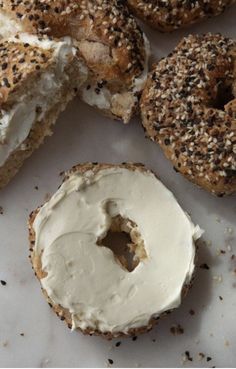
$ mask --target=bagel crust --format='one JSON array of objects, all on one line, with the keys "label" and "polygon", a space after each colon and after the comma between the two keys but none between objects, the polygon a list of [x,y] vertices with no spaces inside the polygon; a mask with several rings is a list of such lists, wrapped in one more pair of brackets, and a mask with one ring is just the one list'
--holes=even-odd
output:
[{"label": "bagel crust", "polygon": [[202,36],[191,35],[183,39],[173,52],[157,64],[150,73],[141,100],[142,122],[148,136],[160,145],[168,159],[173,162],[174,168],[193,182],[219,196],[232,193],[236,190],[236,57],[236,42],[217,34],[207,34]]},{"label": "bagel crust", "polygon": [[[138,99],[145,81],[149,50],[149,46],[142,31],[123,3],[117,0],[83,0],[79,1],[69,0],[34,0],[30,1],[6,0],[0,0],[0,13],[16,23],[17,27],[13,28],[19,31],[19,26],[23,32],[45,34],[58,38],[69,36],[73,38],[78,49],[79,57],[83,58],[87,69],[88,77],[86,84],[79,89],[79,94],[84,101],[98,108],[111,116],[128,122],[138,105]],[[9,33],[8,29],[4,31]]]},{"label": "bagel crust", "polygon": [[59,42],[55,42],[45,36],[40,38],[26,34],[6,39],[0,41],[0,55],[1,59],[0,78],[0,104],[1,108],[0,117],[0,189],[4,187],[13,177],[21,167],[25,159],[29,157],[33,152],[37,148],[43,143],[45,137],[52,134],[52,128],[55,123],[58,116],[66,107],[69,101],[74,97],[77,86],[74,82],[78,77],[79,67],[76,52],[69,39]]},{"label": "bagel crust", "polygon": [[128,4],[132,12],[138,17],[151,26],[163,32],[169,32],[182,27],[198,22],[203,19],[218,15],[225,11],[227,7],[235,3],[235,0],[201,0],[197,1],[179,0],[167,0],[163,1],[157,0],[128,0]]},{"label": "bagel crust", "polygon": [[[65,177],[63,183],[67,181],[75,174],[85,175],[87,173],[95,175],[102,171],[102,170],[124,168],[130,171],[138,171],[144,173],[151,173],[141,164],[126,163],[118,164],[108,164],[84,163],[73,167],[70,171],[65,173]],[[36,235],[34,225],[35,220],[42,207],[40,207],[32,212],[29,219],[29,230],[30,252],[30,259],[36,276],[40,281],[48,275],[42,268],[42,252],[40,255],[36,249]],[[125,332],[122,331],[118,332],[102,331],[89,327],[84,329],[77,327],[83,334],[98,335],[104,338],[109,339],[121,336],[124,337],[141,334],[147,332],[152,329],[154,325],[158,322],[159,318],[171,312],[171,309],[162,313],[158,316],[149,320],[148,324],[142,327],[132,328]],[[65,321],[69,329],[71,329],[73,325],[73,319],[71,313],[66,309],[52,301],[43,287],[42,289],[43,293],[48,301],[49,305],[56,313],[61,320]],[[187,280],[186,281],[182,289],[181,298],[184,298],[192,285],[194,274],[192,271],[192,278]],[[201,233],[195,238],[199,238]]]}]

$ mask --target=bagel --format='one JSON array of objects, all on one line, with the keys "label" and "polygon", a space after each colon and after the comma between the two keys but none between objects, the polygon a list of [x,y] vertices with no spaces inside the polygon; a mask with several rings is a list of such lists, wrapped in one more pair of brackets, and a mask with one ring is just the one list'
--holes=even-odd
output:
[{"label": "bagel", "polygon": [[77,85],[74,81],[79,75],[79,67],[76,52],[69,38],[64,39],[59,42],[53,41],[46,37],[39,37],[25,34],[20,34],[19,36],[6,39],[0,41],[0,56],[1,60],[0,73],[0,188],[6,185],[22,165],[24,160],[41,144],[46,136],[51,134],[51,129],[61,111],[66,107],[68,102],[74,97]]},{"label": "bagel", "polygon": [[179,0],[167,0],[163,1],[157,0],[127,0],[130,10],[138,17],[151,26],[163,32],[169,32],[174,30],[200,21],[200,20],[221,14],[228,7],[236,2],[235,0],[201,0],[197,1]]},{"label": "bagel", "polygon": [[113,118],[122,119],[125,123],[129,121],[132,115],[138,106],[138,99],[147,75],[149,51],[149,43],[133,17],[129,14],[126,7],[118,0],[84,0],[80,1],[68,0],[34,0],[30,1],[6,0],[0,0],[0,32],[3,36],[22,31],[30,33],[45,34],[58,38],[66,36],[72,37],[78,50],[78,55],[84,59],[88,76],[86,83],[79,88],[79,96],[87,103],[96,107]]},{"label": "bagel", "polygon": [[236,45],[234,41],[217,34],[207,34],[202,36],[192,35],[183,39],[171,54],[155,65],[149,75],[141,100],[141,106],[142,122],[148,136],[154,141],[159,143],[165,154],[172,162],[176,170],[193,182],[219,196],[232,193],[236,190]]},{"label": "bagel", "polygon": [[[41,284],[43,292],[51,306],[61,320],[65,320],[69,328],[81,330],[84,334],[100,335],[109,339],[120,336],[135,335],[150,330],[159,317],[180,305],[182,298],[187,292],[191,283],[195,266],[195,241],[200,237],[202,232],[198,226],[194,226],[190,219],[181,208],[174,197],[155,176],[155,175],[140,164],[127,164],[118,165],[89,163],[76,166],[66,174],[63,184],[50,200],[31,214],[29,222],[30,256],[35,273]],[[130,232],[131,243],[127,245],[134,254],[132,269],[128,269],[123,257],[114,255],[112,251],[106,247],[105,239],[109,229],[113,232]]]}]

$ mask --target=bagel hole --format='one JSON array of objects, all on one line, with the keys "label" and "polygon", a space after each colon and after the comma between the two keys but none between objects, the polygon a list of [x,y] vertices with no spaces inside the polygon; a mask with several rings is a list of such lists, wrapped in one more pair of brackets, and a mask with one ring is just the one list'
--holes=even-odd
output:
[{"label": "bagel hole", "polygon": [[116,260],[121,266],[129,272],[132,272],[139,265],[140,261],[147,257],[144,246],[144,243],[140,234],[137,229],[137,225],[133,222],[128,219],[124,219],[119,215],[112,219],[111,225],[104,238],[98,241],[98,245],[109,248],[113,253]]},{"label": "bagel hole", "polygon": [[228,84],[224,81],[220,81],[217,86],[217,91],[216,96],[212,103],[212,107],[219,110],[225,110],[225,106],[231,101],[235,99],[234,98],[232,86],[231,84]]}]

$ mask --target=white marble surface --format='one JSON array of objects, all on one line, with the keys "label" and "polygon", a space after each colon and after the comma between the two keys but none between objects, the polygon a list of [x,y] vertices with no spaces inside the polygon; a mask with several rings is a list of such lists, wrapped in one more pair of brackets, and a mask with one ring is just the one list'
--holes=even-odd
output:
[{"label": "white marble surface", "polygon": [[[144,138],[139,119],[134,119],[130,125],[126,126],[100,116],[92,109],[75,100],[60,119],[56,127],[54,136],[27,161],[19,174],[6,189],[0,192],[0,204],[5,212],[0,217],[0,279],[7,282],[7,286],[0,286],[0,366],[13,367],[54,367],[107,367],[109,358],[114,361],[113,366],[126,367],[191,366],[189,367],[236,366],[236,274],[232,273],[236,266],[236,261],[231,261],[231,255],[236,253],[235,235],[236,205],[236,196],[221,199],[216,198],[193,185],[173,171],[171,164],[166,160],[157,145]],[[193,287],[181,308],[163,320],[151,333],[141,336],[135,341],[124,339],[119,347],[114,346],[117,341],[107,342],[99,338],[85,337],[75,332],[71,332],[50,310],[43,297],[28,260],[27,219],[29,212],[44,200],[47,193],[53,194],[60,182],[59,172],[69,168],[74,164],[85,161],[119,162],[128,160],[142,162],[158,173],[163,182],[173,191],[181,204],[206,231],[204,237],[208,244],[201,246],[199,264],[208,263],[210,270],[198,268],[195,282]],[[182,36],[190,32],[217,31],[236,38],[236,8],[234,7],[218,18],[170,35],[163,35],[146,28],[157,57],[166,55]],[[184,329],[184,334],[175,336],[169,332],[172,324],[180,324]],[[188,350],[193,361],[182,362],[182,355]],[[200,351],[213,360],[199,359]],[[225,250],[225,254],[218,255],[219,248]],[[194,309],[196,315],[190,315],[189,309]],[[222,302],[218,296],[223,296]]]}]

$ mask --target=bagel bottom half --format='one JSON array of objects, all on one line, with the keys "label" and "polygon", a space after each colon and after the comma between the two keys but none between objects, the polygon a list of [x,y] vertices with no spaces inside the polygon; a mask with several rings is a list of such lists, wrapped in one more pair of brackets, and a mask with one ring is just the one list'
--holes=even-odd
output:
[{"label": "bagel bottom half", "polygon": [[[195,259],[196,255],[195,242],[201,235],[200,227],[194,226],[187,214],[182,210],[170,191],[165,188],[153,173],[140,164],[125,163],[120,165],[87,163],[73,167],[66,175],[62,185],[57,192],[48,202],[31,213],[29,223],[30,257],[35,273],[41,284],[43,292],[49,304],[61,320],[64,320],[70,329],[78,329],[85,334],[98,335],[108,339],[120,336],[131,336],[149,331],[161,317],[180,305],[183,298],[187,293],[192,283],[195,267]],[[128,270],[122,255],[118,256],[106,247],[105,239],[109,231],[130,233],[129,249],[134,254],[132,271]],[[168,220],[170,214],[174,214],[175,224],[172,234]],[[141,201],[138,205],[134,203],[134,198],[138,201],[140,185],[142,189],[140,195]],[[120,193],[125,193],[126,200],[121,199]],[[144,188],[144,184],[150,185],[150,189]],[[149,197],[152,190],[155,198]],[[142,211],[136,212],[140,204]],[[63,207],[63,217],[59,214]],[[75,231],[78,225],[81,231]],[[157,214],[152,213],[156,208]]]},{"label": "bagel bottom half", "polygon": [[45,116],[43,122],[36,122],[30,132],[30,133],[22,145],[22,149],[17,149],[12,153],[4,164],[4,166],[0,168],[0,189],[6,186],[13,177],[15,176],[22,166],[24,162],[44,141],[47,136],[51,136],[53,132],[52,129],[59,115],[66,107],[68,103],[72,98],[74,96],[68,88],[69,87],[64,87],[66,88],[62,91],[63,101],[58,102]]}]

